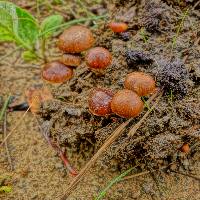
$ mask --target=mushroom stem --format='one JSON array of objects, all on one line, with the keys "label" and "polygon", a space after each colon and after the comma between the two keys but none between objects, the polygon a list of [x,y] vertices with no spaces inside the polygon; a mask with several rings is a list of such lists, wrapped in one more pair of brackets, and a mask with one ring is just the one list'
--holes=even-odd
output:
[{"label": "mushroom stem", "polygon": [[48,62],[45,51],[46,51],[46,40],[43,36],[41,44],[41,50],[44,63],[47,63]]}]

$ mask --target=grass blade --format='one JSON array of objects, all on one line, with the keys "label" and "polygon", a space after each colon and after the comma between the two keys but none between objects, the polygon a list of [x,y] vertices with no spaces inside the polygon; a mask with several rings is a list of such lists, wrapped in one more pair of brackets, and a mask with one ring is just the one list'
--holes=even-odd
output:
[{"label": "grass blade", "polygon": [[11,95],[9,95],[5,102],[4,103],[4,104],[0,112],[0,121],[2,121],[5,113],[10,101],[11,97]]},{"label": "grass blade", "polygon": [[105,196],[107,192],[112,186],[120,181],[134,169],[134,167],[133,167],[129,169],[124,172],[110,181],[110,182],[99,194],[95,199],[96,200],[102,200]]}]

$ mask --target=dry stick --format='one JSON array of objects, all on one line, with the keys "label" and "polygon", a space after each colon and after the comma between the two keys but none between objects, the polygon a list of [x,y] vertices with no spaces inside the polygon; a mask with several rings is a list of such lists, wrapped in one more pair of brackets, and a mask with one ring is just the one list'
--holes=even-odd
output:
[{"label": "dry stick", "polygon": [[196,180],[200,182],[200,177],[198,177],[188,174],[186,174],[182,172],[171,170],[170,171],[184,176],[187,176]]},{"label": "dry stick", "polygon": [[128,134],[128,136],[131,136],[129,137],[133,136],[138,129],[141,125],[146,119],[148,116],[156,106],[158,103],[163,93],[162,91],[161,93],[156,100],[156,101],[153,105],[150,110],[148,110],[139,122],[131,128]]},{"label": "dry stick", "polygon": [[200,4],[200,0],[192,7],[192,10],[196,10],[194,9]]},{"label": "dry stick", "polygon": [[[67,198],[70,194],[72,190],[80,181],[90,168],[96,161],[105,151],[122,133],[123,129],[129,124],[132,119],[132,118],[128,120],[120,125],[108,138],[102,146],[97,152],[91,159],[83,168],[79,173],[74,179],[70,185],[67,189],[66,193],[61,199],[63,200]],[[150,111],[146,112],[148,113],[147,115],[145,114],[142,118],[135,126],[137,126],[138,128],[140,127],[136,125],[139,124],[141,125],[140,121],[144,121],[150,113]],[[159,92],[158,90],[147,102],[149,102],[148,103],[154,99],[152,98],[155,98]],[[160,96],[160,98],[162,94],[161,92]],[[152,108],[155,107],[154,105]]]},{"label": "dry stick", "polygon": [[4,139],[1,143],[0,146],[0,147],[5,143],[9,136],[11,136],[11,135],[21,123],[24,118],[30,109],[30,105],[29,107],[22,116],[21,118],[16,125]]},{"label": "dry stick", "polygon": [[146,171],[139,173],[135,174],[125,177],[120,181],[122,181],[134,178],[140,176],[145,175],[150,173],[152,171]]},{"label": "dry stick", "polygon": [[139,176],[148,174],[152,172],[158,171],[159,170],[160,171],[164,169],[167,169],[172,163],[173,165],[173,162],[169,164],[169,165],[161,167],[160,169],[155,169],[151,171],[146,171],[131,175],[125,177],[120,181],[131,179]]},{"label": "dry stick", "polygon": [[106,141],[103,145],[91,159],[84,167],[74,179],[73,181],[67,189],[67,190],[66,194],[60,199],[66,199],[69,195],[72,190],[80,181],[84,174],[86,174],[86,173],[99,157],[107,148],[108,147],[115,141],[115,139],[119,137],[123,129],[128,125],[131,120],[130,118],[129,120],[128,120],[120,125]]},{"label": "dry stick", "polygon": [[38,124],[40,131],[45,139],[46,139],[47,143],[56,151],[58,155],[61,159],[64,164],[64,165],[67,169],[71,175],[76,176],[78,173],[71,165],[66,155],[65,156],[65,152],[62,151],[59,145],[53,143],[47,134],[49,133],[45,132],[44,132],[43,128],[42,128],[36,115],[33,112],[33,115],[35,119]]},{"label": "dry stick", "polygon": [[[10,166],[10,169],[12,172],[13,168],[12,159],[11,158],[8,146],[7,141],[5,141],[5,147],[8,161]],[[4,117],[3,132],[3,137],[5,138],[7,134],[7,115],[5,111]]]}]

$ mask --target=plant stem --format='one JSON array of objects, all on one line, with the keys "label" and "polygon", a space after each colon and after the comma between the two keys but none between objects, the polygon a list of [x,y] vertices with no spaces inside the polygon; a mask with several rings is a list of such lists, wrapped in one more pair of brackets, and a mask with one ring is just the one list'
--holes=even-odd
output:
[{"label": "plant stem", "polygon": [[10,131],[0,144],[0,147],[5,143],[7,139],[11,136],[16,129],[21,123],[25,117],[28,112],[30,108],[30,105],[29,107],[26,111],[18,121],[14,128]]},{"label": "plant stem", "polygon": [[184,24],[184,21],[187,15],[188,15],[189,9],[189,7],[183,14],[183,15],[181,19],[181,23],[180,23],[176,32],[176,35],[173,37],[172,42],[171,53],[176,45],[177,39],[182,28]]},{"label": "plant stem", "polygon": [[138,123],[136,124],[132,127],[131,128],[128,134],[128,136],[131,136],[129,137],[133,136],[138,129],[141,125],[146,119],[152,111],[156,106],[160,100],[161,96],[162,98],[163,91],[161,91],[160,95],[157,97],[155,102],[152,107],[148,110]]},{"label": "plant stem", "polygon": [[133,167],[129,169],[124,172],[123,173],[116,177],[112,180],[111,181],[99,194],[95,199],[95,200],[99,200],[103,199],[103,198],[106,194],[109,189],[116,183],[118,183],[120,181],[135,168]]},{"label": "plant stem", "polygon": [[0,115],[0,121],[2,121],[5,113],[10,101],[11,95],[9,95],[5,102],[4,103],[4,104],[1,110]]},{"label": "plant stem", "polygon": [[[7,141],[5,141],[5,148],[7,156],[7,157],[10,167],[11,172],[13,169],[12,158],[11,160],[10,151],[9,150]],[[3,132],[4,139],[7,135],[7,115],[5,111],[4,117]]]},{"label": "plant stem", "polygon": [[47,58],[45,53],[46,51],[46,38],[43,37],[42,40],[41,46],[41,50],[44,62],[45,64],[47,62]]},{"label": "plant stem", "polygon": [[40,0],[36,0],[37,14],[37,18],[40,18]]},{"label": "plant stem", "polygon": [[53,28],[41,33],[40,35],[39,33],[39,37],[41,37],[46,34],[53,31],[54,30],[58,29],[59,28],[65,28],[67,27],[75,24],[84,22],[92,20],[96,20],[101,19],[107,17],[107,15],[103,15],[101,16],[97,16],[93,17],[83,18],[72,20],[68,22],[62,24],[54,27]]}]

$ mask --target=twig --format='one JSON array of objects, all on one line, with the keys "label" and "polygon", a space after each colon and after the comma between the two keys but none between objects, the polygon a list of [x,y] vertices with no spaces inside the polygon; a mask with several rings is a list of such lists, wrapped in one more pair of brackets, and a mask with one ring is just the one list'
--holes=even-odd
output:
[{"label": "twig", "polygon": [[131,179],[136,177],[148,174],[156,171],[160,171],[166,169],[171,165],[175,162],[173,162],[169,164],[169,165],[161,167],[160,169],[155,169],[150,171],[146,171],[135,174],[128,176],[127,176],[122,179],[122,181],[125,180]]},{"label": "twig", "polygon": [[131,128],[128,134],[130,137],[133,136],[138,129],[141,125],[146,119],[152,111],[156,106],[160,100],[161,97],[163,93],[162,91],[161,93],[156,100],[156,102],[154,104],[151,108],[152,109],[148,109],[148,110],[139,122]]},{"label": "twig", "polygon": [[10,137],[12,134],[21,123],[24,118],[30,109],[30,105],[29,107],[26,111],[22,116],[21,119],[19,119],[18,123],[16,125],[10,132],[3,140],[0,145],[0,147],[5,143],[9,136]]},{"label": "twig", "polygon": [[197,2],[196,3],[192,8],[192,10],[196,10],[194,9],[200,4],[200,0]]},{"label": "twig", "polygon": [[187,176],[194,179],[198,181],[200,181],[200,177],[196,177],[192,175],[188,174],[186,174],[182,172],[171,170],[170,171],[184,176]]},{"label": "twig", "polygon": [[[63,200],[67,198],[70,194],[73,188],[77,186],[77,185],[83,177],[91,167],[96,161],[114,141],[122,134],[122,132],[127,125],[132,121],[132,118],[128,120],[120,125],[107,139],[101,147],[97,152],[91,159],[83,168],[80,172],[74,179],[70,185],[67,189],[66,193],[61,199]],[[145,120],[148,115],[144,115],[140,121],[135,125],[136,126],[139,128],[138,124],[142,125],[141,124],[140,122],[141,120],[143,123],[144,119],[143,119],[145,116]],[[154,96],[154,97],[154,99],[157,95],[159,91],[155,93],[157,94],[152,95]],[[150,103],[150,100],[146,102]],[[153,98],[151,98],[151,100],[152,102]],[[149,110],[148,113],[149,114],[150,114]],[[160,97],[162,94],[161,92],[161,94]]]},{"label": "twig", "polygon": [[134,178],[140,176],[145,175],[150,173],[150,171],[145,171],[140,173],[139,173],[128,176],[124,177],[121,181],[122,181]]},{"label": "twig", "polygon": [[90,168],[96,161],[99,157],[107,148],[108,147],[115,141],[115,139],[119,137],[123,129],[128,125],[131,120],[130,118],[129,120],[128,120],[120,125],[106,141],[103,145],[91,159],[83,168],[79,173],[74,179],[68,188],[66,194],[60,199],[66,199],[69,195],[74,187],[79,183],[81,179],[86,173]]},{"label": "twig", "polygon": [[41,50],[44,63],[47,63],[46,50],[46,38],[42,37],[41,46]]},{"label": "twig", "polygon": [[22,46],[18,46],[20,47],[17,47],[13,50],[5,55],[1,57],[0,58],[2,60],[3,60],[8,57],[10,56],[22,48]]},{"label": "twig", "polygon": [[0,120],[1,122],[3,118],[8,106],[10,101],[11,95],[9,95],[4,104],[0,112]]},{"label": "twig", "polygon": [[33,115],[37,122],[39,127],[40,131],[48,143],[58,154],[64,164],[65,167],[67,168],[71,175],[76,176],[78,174],[76,170],[72,167],[66,155],[65,156],[65,152],[63,152],[58,144],[53,143],[51,139],[49,138],[48,133],[47,131],[44,131],[39,122],[35,114]]},{"label": "twig", "polygon": [[[10,169],[12,172],[13,168],[12,159],[11,158],[8,146],[7,141],[5,141],[5,147],[8,161],[10,166]],[[7,134],[7,116],[6,111],[4,117],[3,132],[3,137],[5,138]]]}]

